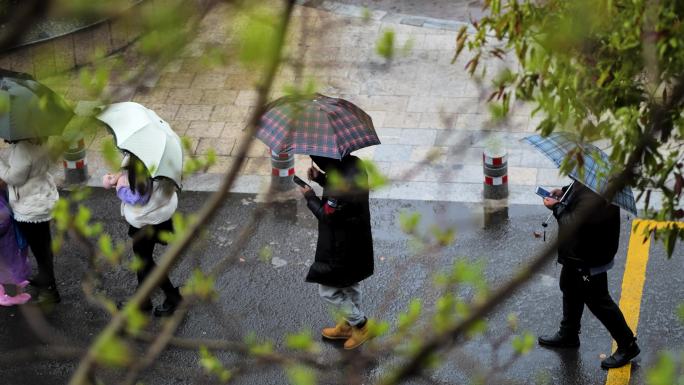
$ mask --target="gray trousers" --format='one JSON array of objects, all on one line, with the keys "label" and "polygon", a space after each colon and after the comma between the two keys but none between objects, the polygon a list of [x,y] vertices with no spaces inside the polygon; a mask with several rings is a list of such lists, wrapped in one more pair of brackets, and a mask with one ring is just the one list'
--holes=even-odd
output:
[{"label": "gray trousers", "polygon": [[341,315],[350,325],[355,326],[364,321],[365,315],[360,308],[361,296],[362,294],[359,282],[351,286],[341,288],[322,285],[319,285],[319,296],[332,307],[336,317]]}]

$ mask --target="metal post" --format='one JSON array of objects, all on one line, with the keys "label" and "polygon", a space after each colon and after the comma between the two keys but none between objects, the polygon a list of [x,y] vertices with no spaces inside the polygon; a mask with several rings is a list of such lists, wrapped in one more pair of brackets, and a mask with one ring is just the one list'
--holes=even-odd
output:
[{"label": "metal post", "polygon": [[507,155],[506,150],[493,151],[495,150],[485,149],[483,153],[484,188],[483,193],[485,199],[504,199],[508,197]]},{"label": "metal post", "polygon": [[286,152],[280,153],[271,150],[272,177],[271,178],[272,187],[277,191],[288,191],[296,187],[293,181],[294,169],[294,154]]},{"label": "metal post", "polygon": [[71,143],[63,155],[63,163],[65,175],[65,183],[69,185],[74,184],[80,184],[86,182],[88,179],[88,169],[84,139],[82,138]]}]

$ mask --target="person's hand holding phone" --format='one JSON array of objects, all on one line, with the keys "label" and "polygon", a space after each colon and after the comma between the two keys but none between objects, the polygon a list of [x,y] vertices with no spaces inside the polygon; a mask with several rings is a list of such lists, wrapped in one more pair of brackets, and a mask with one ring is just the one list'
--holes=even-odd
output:
[{"label": "person's hand holding phone", "polygon": [[544,205],[549,209],[553,209],[553,208],[559,201],[558,199],[551,197],[547,197],[543,199],[543,201]]},{"label": "person's hand holding phone", "polygon": [[321,173],[318,169],[314,167],[310,167],[307,172],[307,176],[310,181],[314,181],[318,179],[320,177]]},{"label": "person's hand holding phone", "polygon": [[302,193],[306,198],[307,194],[313,193],[313,192],[312,188],[308,186],[303,186],[305,187],[300,186],[299,188],[301,193]]}]

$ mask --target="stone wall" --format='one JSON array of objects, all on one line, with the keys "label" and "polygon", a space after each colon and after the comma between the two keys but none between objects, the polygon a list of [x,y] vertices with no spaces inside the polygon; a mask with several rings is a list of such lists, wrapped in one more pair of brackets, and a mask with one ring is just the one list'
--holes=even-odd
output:
[{"label": "stone wall", "polygon": [[0,68],[32,74],[39,79],[70,70],[76,67],[84,65],[92,61],[95,57],[109,54],[123,48],[133,41],[138,36],[140,32],[131,16],[132,9],[115,18],[103,21],[87,27],[42,41],[28,44],[0,53]]}]

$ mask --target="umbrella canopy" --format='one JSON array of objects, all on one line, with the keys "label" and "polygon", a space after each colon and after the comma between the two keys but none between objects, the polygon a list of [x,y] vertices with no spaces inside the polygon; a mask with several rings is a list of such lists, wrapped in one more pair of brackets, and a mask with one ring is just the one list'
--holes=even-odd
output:
[{"label": "umbrella canopy", "polygon": [[171,128],[168,123],[163,120],[153,111],[137,103],[131,102],[123,102],[110,105],[96,118],[108,125],[115,138],[117,147],[135,155],[144,163],[153,178],[164,177],[171,179],[180,187],[183,164],[183,153],[181,140]]},{"label": "umbrella canopy", "polygon": [[328,97],[320,94],[316,94],[309,98],[283,97],[272,102],[260,119],[259,125],[256,136],[274,151],[279,153],[292,152],[299,154],[314,155],[336,159],[340,159],[354,151],[369,146],[380,144],[370,116],[354,104],[346,100]]},{"label": "umbrella canopy", "polygon": [[[610,162],[607,154],[594,145],[586,143],[579,144],[574,134],[562,133],[553,133],[546,137],[539,135],[534,135],[523,138],[522,141],[531,144],[559,167],[569,152],[576,150],[578,146],[582,148],[583,162],[581,173],[577,167],[568,174],[571,178],[583,184],[598,194],[603,194],[608,186],[610,167]],[[614,196],[612,203],[637,216],[636,203],[630,186],[626,186]]]},{"label": "umbrella canopy", "polygon": [[29,75],[0,69],[0,137],[9,141],[44,137],[56,135],[61,135],[64,128],[73,116],[73,111],[62,98],[49,88],[38,82]]}]

